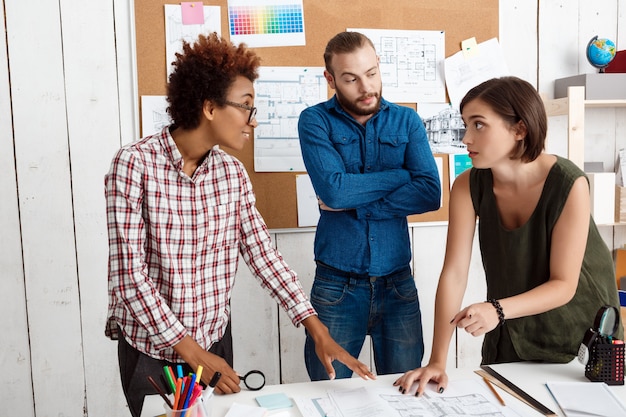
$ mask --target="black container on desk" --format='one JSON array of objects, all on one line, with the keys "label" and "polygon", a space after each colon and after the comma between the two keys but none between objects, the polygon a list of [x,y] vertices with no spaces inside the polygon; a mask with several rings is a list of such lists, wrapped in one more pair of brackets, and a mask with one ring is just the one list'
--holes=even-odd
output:
[{"label": "black container on desk", "polygon": [[594,327],[587,331],[583,340],[579,354],[579,360],[585,364],[585,376],[590,380],[594,382],[603,382],[609,385],[624,385],[625,365],[625,346],[624,341],[612,338],[619,327],[619,313],[616,307],[610,306],[603,306],[597,313],[594,323]]},{"label": "black container on desk", "polygon": [[625,344],[620,339],[619,344],[609,343],[596,343],[591,346],[589,360],[585,367],[585,376],[590,380],[596,382],[604,382],[609,385],[624,385]]}]

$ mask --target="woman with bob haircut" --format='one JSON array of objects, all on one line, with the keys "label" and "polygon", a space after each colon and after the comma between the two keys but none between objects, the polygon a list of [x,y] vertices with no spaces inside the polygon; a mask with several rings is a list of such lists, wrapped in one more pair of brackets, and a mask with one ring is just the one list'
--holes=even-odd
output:
[{"label": "woman with bob haircut", "polygon": [[[434,381],[440,393],[447,387],[446,362],[450,341],[456,327],[476,336],[483,336],[482,364],[528,361],[567,363],[576,356],[583,336],[601,307],[607,305],[620,308],[612,255],[602,238],[590,213],[590,192],[588,179],[576,165],[567,159],[544,152],[547,129],[547,118],[543,102],[532,85],[516,77],[504,77],[489,80],[471,89],[459,105],[466,128],[463,141],[474,166],[456,178],[451,191],[446,252],[436,295],[433,345],[429,363],[424,367],[408,371],[394,383],[404,394],[419,380],[416,396],[423,393],[428,382]],[[467,284],[470,259],[477,218],[481,254],[487,282],[486,301],[460,308]],[[619,326],[617,336],[623,339],[623,327]]]}]

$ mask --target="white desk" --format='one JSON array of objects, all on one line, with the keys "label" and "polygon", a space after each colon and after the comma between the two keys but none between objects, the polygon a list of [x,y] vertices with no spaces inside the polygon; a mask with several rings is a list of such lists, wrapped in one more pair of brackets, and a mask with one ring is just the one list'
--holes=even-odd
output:
[{"label": "white desk", "polygon": [[[562,414],[544,384],[548,381],[577,381],[590,382],[584,375],[584,366],[574,360],[568,364],[541,364],[519,363],[494,365],[490,366],[496,371],[554,412],[561,416]],[[249,405],[257,405],[254,399],[260,395],[275,393],[284,393],[290,397],[299,396],[311,398],[326,395],[329,390],[340,390],[365,386],[369,384],[387,384],[391,385],[399,375],[380,376],[374,381],[367,381],[357,378],[329,381],[311,382],[266,386],[262,390],[254,392],[248,391],[244,388],[240,393],[229,395],[218,395],[213,398],[213,417],[223,417],[233,402]],[[522,416],[542,416],[540,414],[501,389],[495,388],[506,403]],[[146,397],[143,408],[142,417],[152,417],[163,414],[163,399],[156,395]],[[453,369],[447,371],[450,380],[472,379],[481,380],[473,371],[479,367],[470,369]],[[626,404],[626,385],[611,386],[611,390]],[[302,417],[296,406],[279,411],[288,410],[290,417]]]}]

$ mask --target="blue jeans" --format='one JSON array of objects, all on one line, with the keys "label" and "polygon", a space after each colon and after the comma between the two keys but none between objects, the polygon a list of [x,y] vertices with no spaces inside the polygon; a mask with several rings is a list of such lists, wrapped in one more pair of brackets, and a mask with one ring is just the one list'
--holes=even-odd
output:
[{"label": "blue jeans", "polygon": [[[327,327],[333,339],[353,356],[358,357],[366,336],[371,335],[376,371],[378,375],[404,372],[421,366],[424,350],[421,317],[418,294],[412,274],[409,267],[383,277],[372,277],[365,275],[347,273],[318,263],[315,278],[311,292],[311,301],[321,320]],[[305,363],[311,381],[329,379],[326,371],[316,354],[314,341],[307,332],[305,346]],[[333,361],[337,378],[350,378],[353,372],[339,361]]]}]

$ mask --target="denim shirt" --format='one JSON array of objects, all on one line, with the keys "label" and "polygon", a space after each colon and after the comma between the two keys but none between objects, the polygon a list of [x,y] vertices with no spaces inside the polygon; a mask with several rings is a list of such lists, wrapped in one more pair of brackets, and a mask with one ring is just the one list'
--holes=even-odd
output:
[{"label": "denim shirt", "polygon": [[342,109],[335,96],[329,100],[306,109],[300,115],[298,125],[300,144],[305,165],[317,195],[328,206],[342,211],[321,210],[314,245],[315,260],[344,271],[375,276],[386,275],[407,266],[412,257],[406,216],[439,209],[441,193],[439,175],[427,138],[427,134],[420,118],[414,110],[382,100],[380,110],[363,125]]}]

